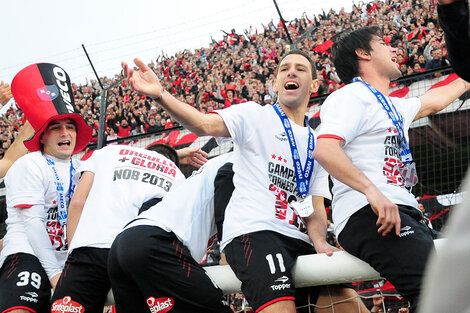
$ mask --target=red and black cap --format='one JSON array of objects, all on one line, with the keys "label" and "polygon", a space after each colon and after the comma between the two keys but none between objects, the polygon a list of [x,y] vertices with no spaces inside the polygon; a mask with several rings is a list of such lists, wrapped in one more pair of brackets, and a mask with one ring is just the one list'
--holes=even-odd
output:
[{"label": "red and black cap", "polygon": [[77,136],[76,143],[73,153],[79,153],[89,142],[92,135],[92,129],[85,121],[82,116],[75,111],[75,103],[70,78],[66,72],[60,67],[54,64],[44,63],[37,63],[29,66],[21,70],[14,78],[11,85],[11,91],[17,103],[36,132],[29,140],[24,141],[25,146],[31,151],[36,151],[40,150],[40,137],[50,122],[61,119],[71,119],[75,122],[77,129]]}]

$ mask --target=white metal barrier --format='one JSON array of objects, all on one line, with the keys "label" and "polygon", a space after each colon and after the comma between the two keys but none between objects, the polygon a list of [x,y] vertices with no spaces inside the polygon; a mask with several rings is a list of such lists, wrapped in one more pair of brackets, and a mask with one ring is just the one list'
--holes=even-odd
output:
[{"label": "white metal barrier", "polygon": [[[331,257],[321,254],[306,255],[298,257],[293,274],[296,287],[303,287],[321,285],[326,285],[380,279],[380,275],[373,268],[363,261],[351,255],[344,251],[334,253]],[[241,283],[228,265],[218,265],[214,266],[209,266],[204,268],[212,280],[223,290],[224,294],[236,293],[241,291]],[[438,239],[434,241],[438,253],[441,246],[445,243],[445,239]],[[114,300],[111,290],[108,295],[107,304],[114,304]]]}]

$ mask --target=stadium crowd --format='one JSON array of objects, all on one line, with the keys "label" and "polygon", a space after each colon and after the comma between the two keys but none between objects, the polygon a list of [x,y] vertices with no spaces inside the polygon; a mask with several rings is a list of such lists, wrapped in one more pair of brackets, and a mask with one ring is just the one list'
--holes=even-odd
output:
[{"label": "stadium crowd", "polygon": [[[197,49],[193,52],[186,50],[173,56],[166,56],[163,51],[156,61],[147,66],[159,76],[164,90],[204,113],[252,100],[264,105],[274,103],[276,96],[273,86],[276,69],[286,51],[287,36],[280,22],[277,26],[271,20],[261,33],[250,28],[240,35],[233,29],[219,41],[213,40],[208,48]],[[348,28],[355,29],[370,25],[379,25],[383,30],[385,43],[398,47],[397,60],[403,77],[448,65],[443,34],[437,26],[437,15],[433,6],[426,6],[415,0],[396,2],[391,1],[354,5],[352,13],[330,11],[310,18],[306,13],[288,24],[289,33],[300,49],[312,52],[321,86],[311,97],[327,94],[340,88],[343,84],[334,67],[329,49],[336,34]],[[106,111],[106,123],[107,141],[145,133],[152,133],[180,125],[151,98],[138,94],[125,80],[111,90]],[[73,85],[76,110],[93,127],[94,142],[97,134],[100,105],[100,87],[97,81],[91,80],[84,85]],[[21,110],[13,108],[0,118],[2,153],[9,147],[21,125],[26,122]],[[4,105],[11,95],[8,84],[1,83],[0,102]],[[103,78],[104,84],[109,85],[121,80],[122,76],[118,74],[111,78]],[[162,101],[164,91],[160,91],[159,101]],[[125,72],[130,71],[125,64]]]},{"label": "stadium crowd", "polygon": [[[218,40],[213,39],[209,46],[192,51],[186,50],[169,57],[162,51],[155,62],[150,62],[149,67],[162,77],[165,89],[185,102],[189,103],[202,112],[208,112],[251,100],[264,104],[272,104],[275,100],[275,94],[272,87],[276,67],[280,58],[286,51],[287,37],[281,23],[276,24],[272,19],[260,32],[252,28],[246,29],[241,33],[233,29]],[[435,7],[416,0],[388,0],[354,4],[351,12],[330,10],[310,17],[306,12],[300,17],[286,23],[289,33],[297,48],[310,51],[316,63],[320,85],[319,91],[311,97],[329,93],[341,87],[342,83],[333,66],[329,50],[332,44],[332,38],[339,32],[349,28],[355,29],[366,25],[380,25],[383,30],[386,42],[399,49],[397,56],[404,76],[438,68],[449,64],[442,30],[439,26]],[[132,91],[124,81],[111,90],[106,114],[107,126],[106,132],[108,140],[171,128],[180,125],[153,101]],[[100,86],[96,80],[91,80],[83,85],[74,85],[77,109],[94,130],[94,142],[97,137],[100,103]],[[9,146],[24,120],[21,111],[10,109],[1,119],[0,157]],[[110,85],[121,78],[119,74],[112,78],[102,78],[104,85]]]}]

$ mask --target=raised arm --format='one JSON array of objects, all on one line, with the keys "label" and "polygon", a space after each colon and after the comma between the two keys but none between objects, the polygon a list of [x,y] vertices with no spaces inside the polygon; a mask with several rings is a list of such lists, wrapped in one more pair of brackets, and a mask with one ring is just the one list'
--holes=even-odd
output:
[{"label": "raised arm", "polygon": [[0,104],[3,105],[4,105],[13,97],[11,91],[10,86],[2,81],[0,83]]},{"label": "raised arm", "polygon": [[122,67],[130,85],[133,89],[148,96],[156,98],[156,101],[174,118],[189,130],[199,136],[210,135],[220,137],[230,137],[230,134],[222,118],[217,114],[203,114],[191,106],[185,103],[180,101],[164,90],[155,73],[139,59],[137,57],[134,61],[141,71],[137,71],[131,68],[124,62],[122,62]]},{"label": "raised arm", "polygon": [[356,167],[342,149],[343,141],[331,138],[319,138],[314,151],[314,157],[330,175],[347,185],[365,195],[373,210],[378,217],[376,225],[379,226],[378,232],[385,236],[395,228],[396,235],[400,235],[401,221],[399,214],[398,207],[382,194],[378,188]]},{"label": "raised arm", "polygon": [[470,83],[467,82],[460,78],[458,78],[452,82],[447,85],[429,90],[420,97],[421,103],[421,107],[414,120],[439,112],[445,108],[460,96],[464,93],[470,90]]},{"label": "raised arm", "polygon": [[34,130],[30,124],[26,122],[19,132],[18,135],[12,144],[6,152],[4,156],[0,161],[0,178],[3,178],[6,174],[11,165],[19,158],[24,155],[28,152],[27,148],[24,146],[23,141],[29,139],[34,134]]}]

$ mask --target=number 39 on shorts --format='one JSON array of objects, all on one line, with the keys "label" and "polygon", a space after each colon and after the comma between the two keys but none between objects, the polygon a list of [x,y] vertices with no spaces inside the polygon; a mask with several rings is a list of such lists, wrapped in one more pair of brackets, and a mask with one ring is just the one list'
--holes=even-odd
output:
[{"label": "number 39 on shorts", "polygon": [[34,272],[31,273],[27,271],[23,271],[18,274],[19,280],[16,285],[19,286],[25,286],[29,284],[37,289],[40,289],[41,283],[41,277],[38,273]]}]

